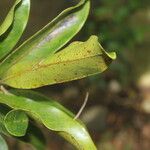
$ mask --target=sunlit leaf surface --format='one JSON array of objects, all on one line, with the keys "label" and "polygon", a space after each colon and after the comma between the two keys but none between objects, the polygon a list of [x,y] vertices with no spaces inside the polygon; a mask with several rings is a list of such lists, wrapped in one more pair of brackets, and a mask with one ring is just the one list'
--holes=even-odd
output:
[{"label": "sunlit leaf surface", "polygon": [[21,61],[13,65],[10,69],[6,70],[2,78],[1,82],[10,86],[18,88],[33,88],[40,87],[46,85],[54,84],[68,81],[78,79],[102,72],[107,69],[109,65],[115,57],[115,53],[107,53],[101,46],[98,41],[98,39],[96,36],[92,36],[88,41],[84,42],[74,42],[64,49],[50,56],[45,59],[41,59],[36,65],[33,61],[33,63],[29,63],[28,61]]},{"label": "sunlit leaf surface", "polygon": [[[83,124],[76,120],[74,120],[74,117],[68,113],[64,111],[66,109],[62,109],[60,108],[64,106],[59,107],[55,104],[57,103],[53,101],[41,96],[40,95],[38,99],[33,99],[21,97],[25,94],[23,93],[22,95],[20,91],[19,94],[19,96],[11,95],[10,94],[8,95],[1,93],[0,94],[0,103],[1,103],[5,104],[14,109],[17,109],[25,111],[29,115],[33,118],[40,121],[42,123],[49,129],[55,131],[59,134],[64,137],[70,142],[76,146],[79,150],[96,150],[96,149],[86,129]],[[37,97],[36,94],[35,97]]]},{"label": "sunlit leaf surface", "polygon": [[0,60],[9,54],[10,52],[16,44],[20,38],[25,28],[28,21],[30,6],[30,0],[16,0],[16,1],[14,5],[8,14],[2,25],[0,27]]}]

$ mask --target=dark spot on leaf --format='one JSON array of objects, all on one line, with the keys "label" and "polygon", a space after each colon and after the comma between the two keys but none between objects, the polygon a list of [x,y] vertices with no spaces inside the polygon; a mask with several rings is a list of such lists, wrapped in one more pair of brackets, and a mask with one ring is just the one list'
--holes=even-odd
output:
[{"label": "dark spot on leaf", "polygon": [[57,79],[54,79],[55,82],[57,82]]},{"label": "dark spot on leaf", "polygon": [[91,51],[89,50],[86,52],[91,53]]}]

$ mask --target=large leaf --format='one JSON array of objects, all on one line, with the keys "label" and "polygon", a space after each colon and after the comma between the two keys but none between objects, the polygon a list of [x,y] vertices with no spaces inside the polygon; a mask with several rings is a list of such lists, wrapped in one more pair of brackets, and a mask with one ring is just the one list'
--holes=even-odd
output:
[{"label": "large leaf", "polygon": [[88,41],[84,42],[75,42],[71,44],[66,48],[58,52],[53,55],[48,57],[44,60],[44,59],[37,64],[31,63],[25,60],[26,61],[21,61],[12,66],[11,68],[5,71],[1,80],[2,83],[17,88],[34,88],[42,86],[47,85],[64,82],[68,81],[82,78],[91,75],[95,74],[100,73],[107,69],[109,65],[115,57],[115,53],[107,53],[101,46],[98,41],[98,39],[96,36],[92,36]]},{"label": "large leaf", "polygon": [[28,125],[28,118],[26,114],[22,111],[18,110],[13,110],[8,113],[7,114],[5,117],[4,122],[6,128],[11,135],[19,137],[24,136],[26,133]]},{"label": "large leaf", "polygon": [[40,96],[37,100],[34,100],[29,98],[25,98],[20,96],[10,95],[11,94],[7,95],[2,93],[0,93],[0,103],[1,103],[5,104],[14,109],[17,109],[22,110],[26,112],[32,117],[36,120],[40,121],[41,122],[49,129],[55,131],[59,134],[66,138],[67,140],[73,144],[80,150],[96,150],[96,148],[91,139],[85,127],[80,122],[76,120],[70,115],[63,110],[57,108],[57,105],[55,105],[56,102],[49,100],[50,101],[45,100],[45,98],[44,96],[42,100]]},{"label": "large leaf", "polygon": [[74,35],[81,29],[85,22],[89,13],[90,5],[90,0],[80,0],[79,4],[73,7],[66,9],[51,22],[47,25],[41,30],[28,40],[24,43],[9,56],[1,63],[0,72],[2,75],[4,71],[9,68],[13,65],[21,61],[28,61],[29,64],[32,63],[36,64],[44,58],[50,55],[58,50],[62,47],[70,40],[71,40]]},{"label": "large leaf", "polygon": [[8,14],[2,25],[0,27],[0,60],[6,56],[12,49],[16,44],[20,38],[25,28],[28,21],[29,12],[30,6],[30,0],[16,0],[15,4],[14,5]]},{"label": "large leaf", "polygon": [[8,150],[8,147],[5,141],[0,134],[0,150]]}]

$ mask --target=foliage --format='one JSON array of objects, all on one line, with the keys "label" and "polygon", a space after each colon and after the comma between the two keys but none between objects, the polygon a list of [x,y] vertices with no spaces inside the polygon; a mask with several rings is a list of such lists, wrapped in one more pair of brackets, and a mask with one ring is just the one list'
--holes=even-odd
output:
[{"label": "foliage", "polygon": [[[39,130],[39,134],[32,129],[36,127],[29,121],[31,118],[41,123],[50,130],[54,131],[63,137],[79,149],[84,150],[95,150],[96,148],[86,128],[81,121],[75,119],[75,115],[65,108],[56,102],[40,94],[28,89],[31,89],[44,86],[78,79],[102,72],[107,69],[109,65],[116,57],[115,53],[107,53],[100,44],[96,36],[92,36],[85,42],[81,42],[77,41],[64,48],[62,47],[66,44],[77,34],[84,24],[88,16],[90,7],[90,0],[82,0],[76,5],[65,10],[42,29],[17,48],[14,49],[24,30],[28,21],[30,8],[30,0],[17,0],[9,12],[6,18],[0,27],[0,81],[1,85],[0,96],[0,133],[9,136],[13,136],[23,141],[31,143],[37,150],[43,150],[45,143],[41,139],[42,134]],[[3,150],[8,149],[2,137],[0,137],[0,141],[4,147]],[[3,86],[9,86],[8,92]]]}]

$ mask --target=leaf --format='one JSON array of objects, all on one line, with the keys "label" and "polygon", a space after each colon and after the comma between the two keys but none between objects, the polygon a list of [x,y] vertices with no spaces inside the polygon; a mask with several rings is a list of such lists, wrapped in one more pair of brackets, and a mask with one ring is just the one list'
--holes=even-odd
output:
[{"label": "leaf", "polygon": [[16,9],[17,5],[22,1],[20,0],[16,0],[15,4],[13,6],[9,12],[3,23],[1,24],[0,29],[0,36],[4,34],[9,28],[12,24],[14,19],[15,7]]},{"label": "leaf", "polygon": [[9,12],[6,18],[3,23],[0,27],[0,60],[4,58],[12,49],[16,44],[20,38],[25,28],[28,21],[30,6],[30,0],[16,0],[15,4]]},{"label": "leaf", "polygon": [[[26,135],[22,137],[17,137],[17,139],[30,144],[35,148],[38,150],[42,150],[45,149],[45,145],[46,145],[45,139],[42,132],[40,132],[42,131],[30,122],[28,127]],[[6,114],[11,110],[9,109],[4,106],[0,106],[0,133],[4,134],[5,135],[11,137],[9,136],[13,136],[9,134],[11,133],[7,133],[9,132],[6,130],[4,121]]]},{"label": "leaf", "polygon": [[0,75],[1,75],[8,69],[13,65],[21,61],[28,61],[30,65],[31,62],[32,63],[36,64],[44,58],[51,55],[52,54],[61,48],[77,34],[80,29],[81,29],[85,22],[89,13],[90,5],[90,0],[80,0],[79,4],[73,7],[71,7],[65,10],[52,21],[28,40],[24,43],[11,54],[1,63],[0,70]]},{"label": "leaf", "polygon": [[75,117],[74,114],[67,109],[63,106],[57,102],[53,100],[51,100],[50,101],[48,97],[43,95],[43,94],[36,92],[32,90],[26,90],[18,89],[20,90],[16,89],[12,89],[8,91],[10,91],[10,93],[12,93],[17,96],[28,97],[26,98],[34,99],[34,100],[42,102],[42,101],[46,102],[46,100],[49,104],[49,101],[51,102],[51,106],[52,105],[59,109],[67,114],[71,117],[73,118]]},{"label": "leaf", "polygon": [[[21,137],[17,137],[18,140],[31,144],[33,148],[35,148],[37,150],[41,150],[45,149],[45,146],[46,144],[44,136],[40,129],[38,128],[30,122],[28,126],[27,132],[25,136]],[[9,109],[4,106],[0,106],[0,133],[4,134],[5,135],[10,137],[11,136],[9,132],[8,134],[7,128],[6,130],[4,121],[6,114],[11,110]]]},{"label": "leaf", "polygon": [[36,120],[40,121],[42,123],[49,129],[55,131],[59,134],[64,137],[70,142],[76,146],[79,150],[96,150],[96,148],[91,139],[86,129],[83,124],[76,120],[70,115],[69,115],[62,110],[58,108],[57,107],[54,102],[50,100],[48,101],[46,100],[45,102],[45,98],[39,97],[40,98],[35,100],[28,98],[22,97],[21,93],[20,96],[10,95],[11,94],[7,95],[2,93],[0,93],[0,103],[1,103],[5,104],[14,109],[17,109],[25,111],[29,115]]},{"label": "leaf", "polygon": [[5,141],[0,134],[0,150],[8,150],[8,147]]},{"label": "leaf", "polygon": [[11,111],[5,116],[4,123],[7,130],[11,135],[19,137],[23,136],[27,133],[26,132],[28,125],[28,117],[23,111],[19,110],[13,110]]},{"label": "leaf", "polygon": [[58,52],[53,55],[48,57],[37,64],[33,64],[28,62],[29,61],[21,61],[16,64],[9,69],[5,71],[5,72],[0,82],[16,88],[28,88],[26,89],[40,87],[46,85],[54,84],[83,78],[94,74],[100,73],[107,69],[112,60],[116,58],[116,57],[115,53],[107,53],[101,46],[98,41],[98,38],[95,36],[91,36],[91,37],[88,41],[84,42],[74,42],[64,49]]}]

